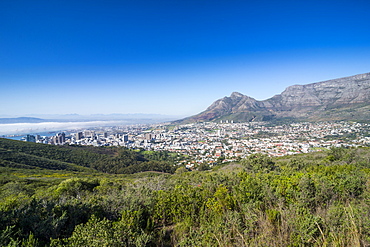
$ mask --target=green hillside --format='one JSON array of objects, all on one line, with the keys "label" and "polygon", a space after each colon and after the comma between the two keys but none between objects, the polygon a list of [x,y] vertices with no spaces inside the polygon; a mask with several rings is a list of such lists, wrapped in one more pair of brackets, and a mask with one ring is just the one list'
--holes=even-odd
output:
[{"label": "green hillside", "polygon": [[[343,148],[335,148],[326,152],[322,152],[277,158],[273,158],[263,155],[255,155],[236,163],[215,167],[212,171],[190,172],[179,168],[175,174],[161,173],[140,173],[129,175],[120,174],[90,173],[61,170],[42,170],[7,167],[0,167],[0,246],[366,246],[370,245],[370,148],[349,149]],[[84,150],[90,153],[98,154],[100,152]],[[105,153],[112,158],[113,153]]]},{"label": "green hillside", "polygon": [[0,166],[6,167],[29,168],[39,168],[55,170],[82,171],[113,173],[117,174],[122,173],[128,174],[145,171],[156,171],[173,173],[176,169],[174,165],[177,156],[173,156],[166,152],[158,152],[156,156],[144,151],[136,151],[130,150],[120,147],[103,147],[81,146],[59,146],[18,141],[11,140],[0,138]]}]

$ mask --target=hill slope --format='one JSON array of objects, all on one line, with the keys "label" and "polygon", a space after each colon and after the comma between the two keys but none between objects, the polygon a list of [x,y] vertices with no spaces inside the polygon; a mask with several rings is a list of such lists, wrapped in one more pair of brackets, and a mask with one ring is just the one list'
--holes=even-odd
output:
[{"label": "hill slope", "polygon": [[33,169],[38,168],[54,170],[83,171],[113,173],[124,173],[128,174],[145,171],[174,172],[175,168],[173,165],[174,161],[172,156],[165,152],[159,152],[154,155],[148,154],[142,151],[138,152],[118,147],[103,147],[81,146],[57,146],[45,144],[40,144],[28,142],[17,141],[0,138],[0,166]]},{"label": "hill slope", "polygon": [[184,172],[169,176],[165,174],[145,174],[139,177],[129,176],[112,176],[101,173],[93,176],[64,177],[57,173],[47,177],[36,173],[32,177],[10,171],[0,173],[0,246],[176,246],[370,246],[370,210],[369,197],[370,189],[369,148],[334,148],[329,151],[274,158],[259,154],[252,155],[236,164],[231,164],[213,171]]},{"label": "hill slope", "polygon": [[242,121],[262,121],[288,119],[316,121],[320,120],[370,120],[370,73],[366,73],[353,76],[320,82],[304,85],[294,85],[287,88],[280,94],[276,95],[269,99],[260,101],[237,92],[232,93],[230,97],[225,97],[216,101],[203,112],[194,116],[178,121],[179,122],[190,122],[227,120]]}]

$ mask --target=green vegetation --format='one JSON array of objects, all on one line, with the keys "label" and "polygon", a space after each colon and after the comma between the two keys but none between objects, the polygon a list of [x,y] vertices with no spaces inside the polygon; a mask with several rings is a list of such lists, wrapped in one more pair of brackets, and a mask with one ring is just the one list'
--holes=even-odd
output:
[{"label": "green vegetation", "polygon": [[138,152],[120,147],[103,147],[81,146],[58,146],[17,141],[0,138],[0,167],[9,167],[30,169],[41,168],[56,170],[102,172],[106,173],[129,174],[146,171],[155,171],[173,173],[177,169],[173,165],[177,158],[165,151],[152,153],[147,151],[139,150]]},{"label": "green vegetation", "polygon": [[[335,148],[324,152],[276,158],[271,158],[264,155],[253,155],[237,164],[233,163],[215,170],[188,172],[182,168],[178,168],[175,174],[149,172],[133,174],[116,174],[70,170],[6,166],[0,167],[0,246],[369,246],[370,239],[370,148],[349,149]],[[107,155],[111,160],[120,155],[119,151],[102,149],[100,153],[79,147],[67,147],[66,151],[61,147],[52,147],[67,153],[79,151],[87,152],[91,155]],[[170,154],[157,154],[153,152],[134,152],[145,160],[150,156],[154,159],[169,159]],[[3,150],[15,151],[13,148],[2,146]],[[20,153],[32,155],[24,150]]]}]

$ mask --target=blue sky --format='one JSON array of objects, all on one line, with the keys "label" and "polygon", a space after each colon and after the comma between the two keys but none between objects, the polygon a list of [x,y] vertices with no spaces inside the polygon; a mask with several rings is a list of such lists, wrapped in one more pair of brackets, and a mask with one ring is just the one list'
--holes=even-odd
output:
[{"label": "blue sky", "polygon": [[6,0],[0,2],[0,116],[18,116],[40,114],[151,113],[187,116],[201,112],[214,101],[237,91],[260,100],[266,99],[280,93],[289,85],[304,84],[363,73],[370,72],[370,2],[365,0],[337,1],[245,1],[171,0],[144,1],[92,0],[88,1],[50,0],[40,1]]}]

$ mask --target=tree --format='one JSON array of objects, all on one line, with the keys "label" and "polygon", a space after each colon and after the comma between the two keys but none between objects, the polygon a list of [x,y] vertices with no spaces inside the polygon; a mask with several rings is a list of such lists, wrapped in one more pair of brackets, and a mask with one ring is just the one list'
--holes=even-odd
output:
[{"label": "tree", "polygon": [[275,164],[269,156],[265,154],[263,154],[257,153],[259,154],[254,154],[248,157],[241,162],[245,167],[246,169],[257,172],[270,171],[274,170],[276,168],[275,165]]}]

